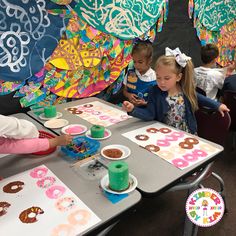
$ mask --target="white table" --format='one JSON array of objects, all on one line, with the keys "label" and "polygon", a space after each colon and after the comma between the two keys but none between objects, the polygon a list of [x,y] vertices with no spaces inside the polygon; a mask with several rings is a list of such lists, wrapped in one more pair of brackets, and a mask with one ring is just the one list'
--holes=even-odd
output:
[{"label": "white table", "polygon": [[[112,132],[112,135],[109,139],[101,141],[101,147],[111,144],[120,144],[128,146],[131,150],[131,155],[126,160],[129,166],[130,171],[138,180],[138,188],[142,194],[147,195],[154,195],[159,194],[164,191],[170,188],[180,181],[180,179],[190,175],[192,173],[211,162],[217,157],[217,155],[211,156],[204,159],[200,162],[183,170],[181,170],[170,164],[164,160],[158,157],[152,153],[147,151],[120,134],[130,131],[143,127],[156,122],[157,121],[145,122],[140,120],[136,118],[132,118],[108,127]],[[79,123],[84,125],[89,128],[93,125],[84,120],[64,109],[70,107],[82,104],[95,101],[99,101],[119,109],[121,108],[97,98],[87,98],[67,103],[57,105],[57,110],[63,114],[63,118],[68,120],[70,124]],[[219,153],[223,151],[223,147],[219,145],[209,142],[214,146],[219,147]],[[42,121],[30,111],[29,114],[40,122]],[[60,135],[60,129],[55,129],[54,132]],[[102,162],[106,165],[110,162],[104,161]]]},{"label": "white table", "polygon": [[[119,216],[135,206],[141,199],[141,194],[136,190],[131,193],[125,198],[115,204],[113,204],[105,197],[100,189],[99,190],[100,179],[87,179],[82,176],[78,175],[77,172],[73,171],[71,166],[71,162],[66,160],[67,158],[61,152],[59,147],[57,151],[49,155],[40,157],[32,155],[17,155],[13,154],[0,158],[0,171],[1,177],[5,178],[16,174],[35,167],[44,164],[63,182],[91,209],[101,220],[97,225],[91,228],[87,232],[89,234],[106,227],[114,221],[119,219]],[[34,120],[25,114],[22,113],[14,115],[15,117],[28,120],[33,122],[39,129],[45,129]]]}]

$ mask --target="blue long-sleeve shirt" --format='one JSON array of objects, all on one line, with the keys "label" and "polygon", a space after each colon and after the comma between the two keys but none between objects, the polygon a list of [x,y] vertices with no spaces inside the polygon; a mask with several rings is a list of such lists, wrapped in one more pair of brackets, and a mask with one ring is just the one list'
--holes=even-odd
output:
[{"label": "blue long-sleeve shirt", "polygon": [[[160,90],[158,86],[154,86],[150,89],[149,93],[147,106],[143,108],[137,107],[135,107],[133,111],[129,113],[129,114],[133,116],[147,121],[156,120],[160,122],[164,123],[164,119],[166,115],[170,108],[168,102],[167,104],[166,97],[168,96],[168,92]],[[185,119],[188,127],[191,133],[194,134],[197,132],[197,124],[195,116],[192,110],[191,105],[189,101],[185,95],[184,94],[185,114]],[[218,110],[220,103],[215,101],[200,94],[197,94],[197,98],[199,106],[203,106],[211,108],[215,110]]]}]

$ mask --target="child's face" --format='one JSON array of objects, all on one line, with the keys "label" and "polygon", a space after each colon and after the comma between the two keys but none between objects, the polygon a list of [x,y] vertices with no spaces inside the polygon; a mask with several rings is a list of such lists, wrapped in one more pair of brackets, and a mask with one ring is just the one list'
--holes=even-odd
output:
[{"label": "child's face", "polygon": [[136,53],[132,55],[133,60],[135,69],[138,70],[141,75],[145,74],[148,70],[150,67],[150,60],[147,59],[145,54],[141,52],[140,53]]},{"label": "child's face", "polygon": [[182,75],[180,72],[180,74],[176,74],[171,66],[167,65],[163,65],[161,64],[156,67],[156,74],[158,87],[163,91],[171,91],[176,88],[177,84],[181,79]]}]

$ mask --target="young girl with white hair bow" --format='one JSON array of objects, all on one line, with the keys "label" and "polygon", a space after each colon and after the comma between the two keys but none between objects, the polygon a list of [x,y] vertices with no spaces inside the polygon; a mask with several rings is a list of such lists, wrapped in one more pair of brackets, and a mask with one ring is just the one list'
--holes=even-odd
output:
[{"label": "young girl with white hair bow", "polygon": [[223,116],[225,111],[230,111],[225,105],[215,101],[195,92],[195,88],[193,79],[194,71],[194,67],[192,63],[191,58],[182,53],[178,48],[171,50],[170,48],[166,48],[166,54],[158,58],[155,68],[157,79],[157,86],[153,86],[149,92],[147,106],[143,108],[136,107],[131,103],[127,101],[123,101],[123,109],[130,113],[133,116],[145,120],[156,120],[179,129],[193,134],[197,134],[197,125],[194,113],[198,108],[198,105],[208,107],[219,111]]}]

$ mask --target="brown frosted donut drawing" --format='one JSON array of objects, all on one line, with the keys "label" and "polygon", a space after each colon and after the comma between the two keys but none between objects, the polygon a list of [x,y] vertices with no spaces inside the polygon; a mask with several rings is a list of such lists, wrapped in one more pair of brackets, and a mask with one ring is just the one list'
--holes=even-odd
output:
[{"label": "brown frosted donut drawing", "polygon": [[71,112],[73,114],[81,114],[84,112],[80,110],[79,110],[76,108],[68,108],[67,110]]},{"label": "brown frosted donut drawing", "polygon": [[7,202],[0,202],[0,216],[2,216],[6,214],[7,213],[7,209],[12,205]]},{"label": "brown frosted donut drawing", "polygon": [[162,133],[170,133],[171,131],[171,129],[167,128],[161,128],[158,130]]},{"label": "brown frosted donut drawing", "polygon": [[145,141],[149,139],[149,136],[145,135],[141,134],[143,135],[137,135],[134,137],[138,140]]},{"label": "brown frosted donut drawing", "polygon": [[150,144],[151,145],[146,145],[145,148],[146,149],[149,151],[154,152],[158,152],[160,149],[158,146]]},{"label": "brown frosted donut drawing", "polygon": [[82,106],[88,108],[93,107],[93,105],[91,104],[86,104]]},{"label": "brown frosted donut drawing", "polygon": [[199,143],[199,141],[195,138],[186,138],[183,140],[187,143],[193,144],[194,145]]},{"label": "brown frosted donut drawing", "polygon": [[186,149],[192,149],[193,148],[193,144],[185,142],[180,142],[179,145],[181,148]]},{"label": "brown frosted donut drawing", "polygon": [[148,128],[146,131],[150,133],[157,133],[158,131],[158,129],[156,128]]},{"label": "brown frosted donut drawing", "polygon": [[18,181],[13,181],[15,182],[11,182],[6,185],[3,187],[3,191],[6,193],[16,193],[22,190],[24,186],[24,182]]},{"label": "brown frosted donut drawing", "polygon": [[37,221],[37,218],[36,218],[38,214],[42,214],[45,212],[39,207],[37,207],[33,206],[29,208],[20,213],[19,218],[22,221],[20,222],[27,223],[33,223]]}]

